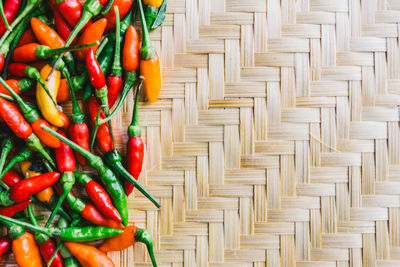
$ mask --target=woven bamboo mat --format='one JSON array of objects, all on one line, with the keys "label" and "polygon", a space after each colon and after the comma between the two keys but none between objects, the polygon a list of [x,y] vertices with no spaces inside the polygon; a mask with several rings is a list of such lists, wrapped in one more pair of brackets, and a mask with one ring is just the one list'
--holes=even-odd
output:
[{"label": "woven bamboo mat", "polygon": [[[226,0],[168,0],[168,14],[163,27],[151,34],[162,60],[163,72],[163,87],[159,101],[154,104],[141,103],[140,118],[146,147],[145,168],[139,180],[162,202],[160,211],[137,192],[129,200],[131,221],[149,229],[153,236],[159,266],[249,266],[260,267],[269,266],[400,266],[400,153],[399,149],[400,61],[399,33],[400,29],[400,1],[392,0]],[[145,247],[141,244],[120,253],[109,253],[117,267],[151,265]],[[129,101],[113,122],[121,152],[125,154],[126,130],[132,113],[132,94]]]}]

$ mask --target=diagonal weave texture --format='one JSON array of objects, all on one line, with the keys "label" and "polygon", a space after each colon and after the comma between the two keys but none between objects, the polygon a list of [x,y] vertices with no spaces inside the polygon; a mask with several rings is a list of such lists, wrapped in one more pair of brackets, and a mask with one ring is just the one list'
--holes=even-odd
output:
[{"label": "diagonal weave texture", "polygon": [[[160,99],[153,105],[141,103],[140,118],[146,147],[145,170],[139,179],[161,201],[162,207],[159,211],[137,192],[130,199],[130,219],[153,234],[159,266],[252,266],[256,267],[289,266],[400,266],[400,153],[399,149],[400,61],[399,33],[400,2],[393,0],[267,0],[168,0],[168,13],[164,26],[151,34],[162,61],[164,81]],[[141,244],[120,253],[108,253],[119,267],[151,265],[145,247]],[[132,94],[123,110],[113,121],[121,152],[125,154],[126,132],[132,112]]]}]

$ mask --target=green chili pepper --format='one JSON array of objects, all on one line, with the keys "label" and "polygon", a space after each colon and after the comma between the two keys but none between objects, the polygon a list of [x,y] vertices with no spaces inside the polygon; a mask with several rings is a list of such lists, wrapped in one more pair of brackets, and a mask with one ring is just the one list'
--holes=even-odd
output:
[{"label": "green chili pepper", "polygon": [[14,145],[14,143],[11,138],[6,138],[2,141],[1,148],[0,165],[0,174],[1,174],[7,157],[9,153],[12,149]]},{"label": "green chili pepper", "polygon": [[95,227],[91,226],[79,227],[71,227],[59,228],[55,227],[47,228],[33,225],[29,223],[20,221],[1,215],[0,216],[0,221],[6,224],[16,225],[18,226],[25,227],[36,232],[42,233],[50,237],[59,238],[66,241],[92,241],[112,237],[123,233],[123,230],[109,227],[101,227],[103,226]]},{"label": "green chili pepper", "polygon": [[[167,0],[164,0],[158,11],[156,18],[152,22],[151,24],[147,23],[148,27],[149,30],[153,30],[159,27],[164,22],[165,18],[166,9],[167,5]],[[146,15],[146,10],[145,12],[145,17]],[[147,16],[146,18],[146,23],[147,21]]]}]

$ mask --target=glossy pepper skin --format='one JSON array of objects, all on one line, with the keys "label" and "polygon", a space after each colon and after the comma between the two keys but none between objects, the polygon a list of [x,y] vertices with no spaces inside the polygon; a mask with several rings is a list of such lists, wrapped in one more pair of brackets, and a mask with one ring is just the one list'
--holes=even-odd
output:
[{"label": "glossy pepper skin", "polygon": [[10,239],[6,237],[2,237],[1,239],[0,237],[0,263],[2,260],[2,256],[7,252],[8,252],[11,246],[11,241]]},{"label": "glossy pepper skin", "polygon": [[1,179],[1,181],[5,183],[8,187],[11,187],[18,183],[21,179],[19,175],[15,172],[12,170],[10,170],[5,173],[5,174]]},{"label": "glossy pepper skin", "polygon": [[164,0],[143,0],[143,4],[146,5],[154,6],[155,7],[159,8],[162,4]]},{"label": "glossy pepper skin", "polygon": [[[56,8],[53,8],[54,19],[57,31],[58,32],[60,36],[64,41],[67,40],[72,31],[72,27],[68,24],[64,18]],[[77,39],[76,37],[72,43],[72,44],[76,43]]]},{"label": "glossy pepper skin", "polygon": [[67,80],[66,78],[62,78],[60,81],[59,89],[58,90],[57,97],[56,99],[57,103],[62,103],[67,101],[70,100],[71,97]]},{"label": "glossy pepper skin", "polygon": [[104,252],[115,251],[119,251],[127,248],[133,245],[137,242],[141,242],[145,244],[148,250],[151,259],[153,264],[153,266],[157,266],[156,260],[154,255],[153,242],[152,238],[150,234],[147,230],[139,228],[133,225],[131,225],[124,228],[122,234],[108,239],[99,247],[99,251],[100,250]]},{"label": "glossy pepper skin", "polygon": [[[19,80],[13,79],[6,80],[6,82],[12,89],[12,90],[18,94],[20,94],[34,87],[35,84],[33,80],[28,78],[24,78]],[[11,95],[8,91],[4,86],[0,84],[0,93],[11,96]]]},{"label": "glossy pepper skin", "polygon": [[[141,129],[139,125],[138,115],[139,95],[139,88],[136,93],[135,101],[135,105],[133,113],[131,125],[128,128],[128,135],[129,139],[127,145],[127,164],[126,162],[128,172],[137,180],[138,180],[140,174],[142,169],[144,154],[144,146],[143,141],[141,137]],[[134,187],[131,183],[125,180],[124,183],[125,192],[128,196],[133,191]]]},{"label": "glossy pepper skin", "polygon": [[109,218],[118,222],[122,222],[122,219],[117,209],[113,205],[111,200],[106,191],[102,188],[100,184],[90,178],[87,174],[81,173],[75,173],[76,178],[79,183],[85,185],[86,192],[87,192],[89,197],[98,209],[102,213]]},{"label": "glossy pepper skin", "polygon": [[71,242],[66,242],[65,245],[69,250],[71,254],[75,256],[83,267],[113,267],[115,266],[113,262],[107,255],[96,248],[95,247],[79,243]]},{"label": "glossy pepper skin", "polygon": [[94,50],[91,48],[89,48],[86,58],[86,63],[92,85],[94,86],[96,90],[100,90],[105,87],[105,78],[103,73],[96,58]]},{"label": "glossy pepper skin", "polygon": [[[58,111],[56,107],[53,103],[50,98],[46,93],[42,86],[38,83],[36,93],[36,98],[38,106],[43,116],[48,122],[57,127],[63,127],[64,123],[60,116]],[[50,78],[46,83],[51,95],[55,100],[57,96],[57,92],[60,82],[61,75],[58,70],[54,70],[54,71]],[[46,65],[40,72],[41,77],[45,79],[47,78],[51,70],[51,65]]]},{"label": "glossy pepper skin", "polygon": [[[19,0],[6,0],[3,6],[5,18],[6,18],[8,23],[11,23],[17,15],[21,4],[21,1]],[[3,20],[0,20],[0,35],[2,35],[7,29],[4,24]]]},{"label": "glossy pepper skin", "polygon": [[10,190],[10,199],[18,203],[27,200],[31,196],[54,184],[60,176],[60,174],[56,172],[50,172],[48,173],[42,174],[38,176],[33,177],[22,180],[13,186]]},{"label": "glossy pepper skin", "polygon": [[119,13],[121,19],[125,17],[128,13],[130,10],[133,3],[133,1],[131,0],[114,0],[113,4],[111,6],[110,12],[108,12],[105,16],[105,17],[107,20],[107,25],[106,29],[107,31],[112,29],[115,27],[116,21],[116,17],[114,9],[116,5],[118,7]]},{"label": "glossy pepper skin", "polygon": [[[47,263],[55,252],[57,248],[57,247],[54,241],[50,239],[49,239],[40,245],[40,253],[42,256],[45,262]],[[50,266],[51,267],[63,267],[64,265],[61,257],[59,253],[57,253]]]},{"label": "glossy pepper skin", "polygon": [[16,47],[17,48],[23,45],[30,43],[36,42],[37,40],[31,28],[27,28],[22,35],[19,41],[17,42]]},{"label": "glossy pepper skin", "polygon": [[125,71],[137,71],[139,66],[139,37],[137,32],[133,25],[130,25],[125,35],[125,38],[123,52],[123,67]]},{"label": "glossy pepper skin", "polygon": [[[55,3],[57,4],[57,8],[62,15],[68,23],[69,25],[74,26],[78,23],[82,15],[83,7],[81,3],[79,1],[75,0],[56,0]],[[84,28],[88,26],[93,22],[89,21],[85,26]]]},{"label": "glossy pepper skin", "polygon": [[[28,161],[23,161],[19,163],[19,165],[21,172],[25,178],[35,177],[36,176],[41,175],[41,173],[33,171],[29,169],[32,165],[32,162]],[[35,195],[35,196],[39,201],[47,203],[50,203],[52,198],[54,195],[54,191],[52,187],[47,187],[47,188],[43,190],[36,194]]]},{"label": "glossy pepper skin", "polygon": [[6,216],[8,217],[12,217],[17,213],[27,208],[28,206],[32,201],[31,199],[28,199],[24,201],[7,207],[4,207],[0,208],[0,215]]},{"label": "glossy pepper skin", "polygon": [[17,136],[18,137],[23,139],[27,139],[29,137],[33,134],[31,126],[26,122],[22,115],[16,107],[7,101],[2,98],[0,98],[0,115],[3,119],[4,121]]},{"label": "glossy pepper skin", "polygon": [[141,60],[139,66],[140,64],[140,74],[144,77],[143,86],[146,96],[149,102],[155,102],[158,98],[161,87],[161,72],[159,58],[154,47],[151,42],[146,23],[143,10],[142,2],[138,0],[143,33],[143,42],[142,47],[140,50],[140,56]]},{"label": "glossy pepper skin", "polygon": [[[113,149],[113,145],[112,141],[108,124],[103,124],[98,127],[96,138],[97,144],[99,148],[103,153]],[[100,109],[100,105],[97,99],[93,96],[87,100],[87,105],[92,125],[94,125],[96,116],[99,109]],[[100,111],[99,119],[104,119],[105,117],[104,111]]]},{"label": "glossy pepper skin", "polygon": [[32,152],[29,148],[25,147],[22,147],[17,153],[17,154],[12,157],[6,165],[0,175],[0,177],[2,177],[16,164],[25,160],[27,160],[31,157],[32,153]]},{"label": "glossy pepper skin", "polygon": [[14,254],[16,263],[21,267],[43,267],[42,262],[38,247],[36,243],[32,234],[26,232],[20,236],[16,239],[12,241],[12,250]]},{"label": "glossy pepper skin", "polygon": [[[76,166],[76,161],[72,148],[63,142],[62,141],[60,147],[55,150],[56,161],[58,169],[61,172],[72,172],[75,170]],[[60,130],[58,130],[58,133],[64,136],[66,135]]]},{"label": "glossy pepper skin", "polygon": [[[107,24],[107,19],[103,18],[98,20],[88,27],[87,28],[82,34],[78,40],[77,44],[87,44],[100,41],[103,35],[105,28]],[[89,48],[84,48],[86,49],[81,49],[75,52],[78,59],[81,60],[85,60],[87,52],[88,52]],[[99,45],[95,46],[91,48],[93,49],[95,53]]]}]

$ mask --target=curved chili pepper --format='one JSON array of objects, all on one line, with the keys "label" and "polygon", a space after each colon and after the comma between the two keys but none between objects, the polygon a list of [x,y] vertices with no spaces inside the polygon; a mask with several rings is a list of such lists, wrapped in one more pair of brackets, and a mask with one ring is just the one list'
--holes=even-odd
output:
[{"label": "curved chili pepper", "polygon": [[[68,72],[67,71],[63,73],[66,78],[69,84],[70,93],[72,100],[73,112],[71,117],[73,122],[69,129],[69,133],[71,140],[75,142],[82,147],[88,150],[90,149],[89,144],[89,130],[87,125],[85,122],[85,118],[77,102],[75,94],[75,90]],[[86,159],[81,155],[79,153],[75,153],[77,159],[80,164],[84,166],[87,164]]]},{"label": "curved chili pepper", "polygon": [[161,87],[161,74],[159,58],[154,47],[151,42],[146,23],[143,10],[142,2],[138,1],[142,26],[143,34],[143,43],[140,49],[140,59],[141,57],[140,66],[140,74],[144,77],[143,86],[146,96],[149,102],[155,102],[158,98]]},{"label": "curved chili pepper", "polygon": [[0,263],[2,260],[2,256],[10,249],[11,245],[11,241],[10,239],[6,237],[2,237],[1,239],[0,237]]},{"label": "curved chili pepper", "polygon": [[[32,165],[32,163],[31,162],[26,160],[19,163],[19,165],[21,172],[24,176],[26,178],[34,177],[43,174],[29,169]],[[35,196],[38,200],[42,202],[51,203],[52,199],[54,195],[54,191],[52,187],[47,187],[47,188],[35,194]]]},{"label": "curved chili pepper", "polygon": [[[4,15],[8,23],[11,23],[17,15],[21,4],[21,1],[19,0],[6,0],[3,7],[4,11]],[[7,28],[3,20],[1,20],[0,23],[0,35],[2,35],[7,29]]]},{"label": "curved chili pepper", "polygon": [[9,153],[10,153],[14,146],[14,143],[12,139],[8,137],[4,139],[1,144],[1,148],[0,165],[0,174],[1,174],[7,157]]},{"label": "curved chili pepper", "polygon": [[113,267],[115,266],[113,262],[107,255],[96,248],[95,247],[79,243],[71,242],[66,242],[65,245],[69,250],[71,254],[75,256],[83,267]]},{"label": "curved chili pepper", "polygon": [[[121,194],[122,185],[112,170],[105,165],[101,158],[80,147],[80,146],[49,128],[44,126],[44,129],[72,147],[72,148],[80,153],[87,159],[91,166],[97,170],[101,179],[114,203],[115,206],[118,210],[122,218],[123,225],[126,225],[127,221],[127,216],[126,197],[124,193]],[[134,184],[138,190],[150,200],[158,207],[161,205],[151,196],[148,191],[126,172],[128,175],[124,177]],[[123,165],[120,163],[116,163],[114,167],[118,165]],[[120,169],[120,166],[116,168]],[[112,150],[109,152],[113,152]]]},{"label": "curved chili pepper", "polygon": [[15,172],[12,170],[8,170],[1,179],[1,181],[9,187],[11,187],[13,186],[21,180],[20,176]]},{"label": "curved chili pepper", "polygon": [[97,90],[102,90],[105,86],[105,78],[103,73],[96,58],[94,50],[91,48],[89,48],[86,58],[86,63],[88,70],[90,78],[90,80],[92,84],[95,88]]},{"label": "curved chili pepper", "polygon": [[[82,34],[78,40],[77,44],[81,44],[82,45],[97,42],[99,43],[103,35],[105,28],[107,24],[107,20],[104,18],[98,20],[88,27],[87,28]],[[89,48],[85,48],[77,51],[75,53],[78,59],[83,60],[85,59],[87,53]],[[99,45],[95,45],[97,46],[92,47],[93,50],[96,51]]]},{"label": "curved chili pepper", "polygon": [[21,211],[27,208],[32,201],[31,199],[28,199],[24,201],[13,205],[12,206],[4,207],[0,208],[0,215],[1,215],[9,217],[13,217],[16,213]]},{"label": "curved chili pepper", "polygon": [[32,151],[28,148],[24,147],[20,149],[16,155],[12,157],[4,168],[1,174],[0,173],[0,177],[2,177],[16,164],[30,158],[32,154]]},{"label": "curved chili pepper", "polygon": [[99,210],[102,213],[109,218],[118,222],[123,221],[117,209],[113,205],[111,200],[106,191],[95,181],[90,178],[87,174],[79,173],[74,173],[77,180],[80,184],[84,185],[87,193],[90,198]]},{"label": "curved chili pepper", "polygon": [[[65,45],[65,41],[61,38],[57,32],[39,20],[40,19],[33,18],[31,20],[31,25],[32,29],[35,34],[35,35],[41,44],[48,46],[53,49],[58,48],[63,48]],[[75,65],[74,60],[71,53],[69,52],[68,52],[63,55],[61,53],[59,57],[63,56],[63,58],[68,67],[72,73],[75,73]]]},{"label": "curved chili pepper", "polygon": [[[122,184],[112,170],[107,167],[104,163],[101,158],[91,153],[70,140],[64,137],[51,129],[47,127],[44,127],[45,130],[54,135],[62,141],[68,144],[72,148],[82,154],[88,161],[91,166],[96,169],[99,174],[99,176],[105,186],[109,194],[112,199],[115,206],[118,210],[122,218],[122,222],[126,225],[128,220],[128,215],[127,202],[126,197],[124,193]],[[148,192],[140,185],[136,187],[142,192]]]},{"label": "curved chili pepper", "polygon": [[108,95],[108,104],[110,109],[114,104],[119,92],[122,85],[122,69],[120,55],[120,24],[118,6],[115,6],[115,12],[114,12],[116,19],[116,31],[115,29],[116,34],[115,43],[114,58],[112,67],[111,72],[107,79]]},{"label": "curved chili pepper", "polygon": [[[31,128],[35,134],[37,134],[42,141],[47,145],[51,147],[60,147],[60,141],[55,139],[55,138],[47,133],[48,132],[43,131],[41,127],[42,125],[49,126],[48,122],[40,118],[38,111],[30,105],[26,103],[23,99],[8,86],[3,79],[0,78],[0,82],[8,92],[12,95],[19,105],[25,117],[31,125]],[[50,163],[54,165],[54,163],[47,153],[43,154]]]},{"label": "curved chili pepper", "polygon": [[85,241],[92,241],[111,237],[122,234],[123,230],[115,228],[100,226],[70,227],[61,228],[53,227],[47,228],[39,226],[36,226],[26,222],[17,220],[6,216],[0,215],[0,221],[6,224],[10,224],[25,227],[36,232],[42,233],[50,237],[59,238],[66,241],[78,241],[76,242]]},{"label": "curved chili pepper", "polygon": [[119,251],[127,248],[133,245],[137,242],[140,242],[145,244],[148,250],[151,259],[154,266],[157,266],[156,260],[154,255],[153,242],[152,238],[150,234],[147,230],[139,228],[133,225],[131,225],[124,228],[122,234],[108,239],[99,247],[99,251],[100,250],[104,252],[115,251]]},{"label": "curved chili pepper", "polygon": [[[96,135],[97,144],[99,148],[102,152],[106,152],[113,149],[113,145],[108,124],[103,124],[98,127]],[[93,126],[95,125],[95,121],[97,113],[100,108],[100,105],[95,97],[91,96],[87,101],[87,105],[91,122]],[[100,111],[99,119],[104,119],[105,117],[104,110]]]},{"label": "curved chili pepper", "polygon": [[12,59],[17,62],[27,62],[36,61],[42,59],[47,59],[59,54],[66,52],[83,49],[97,44],[92,42],[90,43],[86,43],[82,45],[73,46],[65,48],[64,47],[60,48],[56,48],[52,49],[48,46],[35,43],[30,43],[15,49],[12,55]]},{"label": "curved chili pepper", "polygon": [[17,203],[27,200],[31,196],[54,184],[60,176],[60,174],[56,172],[51,172],[43,174],[33,177],[22,180],[12,187],[10,189],[9,196],[10,194],[10,199]]},{"label": "curved chili pepper", "polygon": [[[138,180],[140,174],[142,169],[144,153],[144,146],[143,141],[141,137],[141,129],[139,125],[138,112],[139,106],[138,108],[139,102],[139,87],[136,93],[134,110],[132,117],[132,121],[128,129],[128,135],[129,139],[127,145],[127,169],[130,174],[137,180]],[[125,193],[129,196],[135,187],[129,182],[125,180],[124,183]]]},{"label": "curved chili pepper", "polygon": [[131,0],[114,0],[110,10],[112,12],[108,12],[105,16],[107,20],[107,24],[106,31],[110,30],[114,28],[117,20],[116,18],[115,11],[115,6],[117,6],[119,11],[119,14],[121,19],[125,17],[128,13],[130,10],[133,3],[133,1]]},{"label": "curved chili pepper", "polygon": [[[62,203],[67,196],[70,192],[75,182],[74,171],[76,167],[76,160],[73,151],[70,146],[61,141],[61,146],[55,150],[56,162],[57,162],[58,170],[62,172],[61,181],[62,189],[62,193],[45,226],[48,227],[51,223],[58,211]],[[58,133],[63,136],[66,137],[62,131],[58,130]]]},{"label": "curved chili pepper", "polygon": [[[35,85],[35,83],[32,79],[26,78],[18,80],[14,79],[10,79],[5,81],[11,88],[12,90],[18,94],[20,94],[29,90]],[[0,93],[7,95],[12,96],[5,87],[1,84],[0,85]]]},{"label": "curved chili pepper", "polygon": [[[46,120],[53,125],[59,127],[63,127],[64,123],[60,117],[59,113],[55,104],[51,100],[44,90],[44,88],[38,83],[36,93],[36,98],[39,109]],[[59,86],[61,74],[58,70],[55,70],[51,76],[47,83],[51,96],[55,99],[57,95],[57,91]],[[41,77],[47,77],[51,70],[51,65],[46,65],[40,72]]]},{"label": "curved chili pepper", "polygon": [[29,138],[33,133],[31,128],[30,126],[25,120],[16,107],[12,105],[7,101],[2,98],[0,98],[0,115],[13,132],[20,138],[25,139]]},{"label": "curved chili pepper", "polygon": [[30,43],[36,42],[37,40],[31,28],[27,28],[23,33],[20,39],[17,43],[16,46],[17,48],[23,45]]}]

